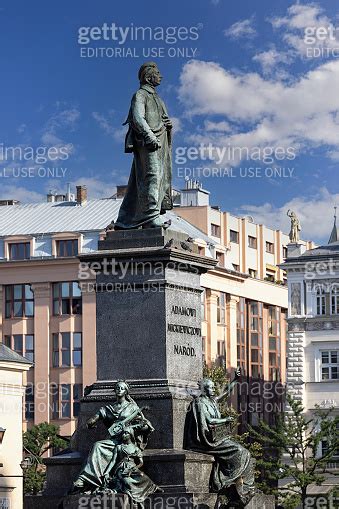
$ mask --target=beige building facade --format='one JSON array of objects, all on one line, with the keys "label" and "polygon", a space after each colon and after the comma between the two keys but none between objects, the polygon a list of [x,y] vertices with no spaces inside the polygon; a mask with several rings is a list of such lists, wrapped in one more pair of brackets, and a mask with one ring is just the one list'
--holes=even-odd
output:
[{"label": "beige building facade", "polygon": [[[80,267],[77,254],[95,251],[107,225],[117,216],[121,201],[121,191],[114,198],[99,200],[87,200],[86,189],[82,187],[77,190],[77,198],[49,195],[46,203],[23,205],[17,204],[0,206],[0,338],[4,344],[35,363],[27,374],[26,402],[24,417],[24,427],[46,421],[58,424],[62,435],[70,437],[75,430],[80,400],[85,387],[96,381],[96,297],[87,284],[81,287]],[[197,197],[197,206],[180,206],[168,214],[172,222],[171,228],[184,232],[198,244],[200,254],[219,259],[219,265],[202,277],[202,311],[203,315],[202,336],[204,358],[207,364],[224,365],[231,373],[238,364],[242,366],[244,387],[234,399],[246,422],[273,414],[275,409],[262,407],[264,382],[280,383],[285,381],[287,288],[284,284],[284,272],[276,266],[283,260],[287,236],[254,223],[250,218],[237,218],[207,205],[201,206]],[[260,388],[256,394],[248,394],[248,382],[257,384]]]}]

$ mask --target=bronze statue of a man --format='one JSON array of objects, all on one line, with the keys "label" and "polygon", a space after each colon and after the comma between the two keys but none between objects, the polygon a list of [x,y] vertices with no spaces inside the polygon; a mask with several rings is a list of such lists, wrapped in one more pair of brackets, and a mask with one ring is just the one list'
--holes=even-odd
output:
[{"label": "bronze statue of a man", "polygon": [[169,225],[159,217],[168,210],[173,209],[171,183],[172,177],[171,136],[172,124],[167,112],[165,105],[156,92],[156,87],[161,84],[162,77],[158,68],[154,62],[146,62],[140,67],[138,76],[140,83],[140,88],[133,96],[126,123],[129,127],[125,142],[125,152],[132,152],[134,156],[127,190],[120,209],[118,218],[114,226],[115,229],[151,228]]}]

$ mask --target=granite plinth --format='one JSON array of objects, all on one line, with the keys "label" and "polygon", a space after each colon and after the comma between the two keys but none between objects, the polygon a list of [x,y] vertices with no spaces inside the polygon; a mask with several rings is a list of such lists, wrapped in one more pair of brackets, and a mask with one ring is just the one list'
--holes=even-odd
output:
[{"label": "granite plinth", "polygon": [[[108,509],[136,509],[136,506],[132,504],[129,498],[125,495],[120,494],[99,496],[91,495],[71,495],[63,498],[48,496],[26,496],[24,499],[24,509],[79,509],[83,508]],[[160,493],[155,493],[145,500],[145,509],[216,509],[218,506],[217,495],[208,493],[196,492],[188,492],[184,493],[179,492],[170,494]],[[244,509],[275,509],[275,500],[273,496],[261,495],[259,494],[254,497],[248,505]],[[227,508],[232,509],[232,505]]]},{"label": "granite plinth", "polygon": [[[209,489],[209,482],[213,461],[213,457],[191,451],[170,449],[153,450],[147,449],[144,452],[144,465],[143,469],[150,478],[167,493],[176,493],[201,492],[208,493]],[[61,497],[70,492],[73,482],[77,477],[86,456],[79,453],[67,453],[48,458],[44,462],[47,467],[47,477],[44,491],[44,495],[48,496]]]}]

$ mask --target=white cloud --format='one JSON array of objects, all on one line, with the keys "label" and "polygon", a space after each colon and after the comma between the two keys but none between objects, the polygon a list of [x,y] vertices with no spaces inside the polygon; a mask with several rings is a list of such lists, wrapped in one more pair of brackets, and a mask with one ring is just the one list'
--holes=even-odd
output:
[{"label": "white cloud", "polygon": [[[75,180],[70,181],[71,187],[72,192],[75,192],[76,186],[81,185],[87,185],[88,197],[90,199],[103,198],[107,198],[113,195],[115,191],[116,185],[113,181],[111,182],[104,181],[97,177],[81,177]],[[46,191],[51,189],[55,192],[62,194],[66,191],[64,182],[60,182],[59,180],[49,180],[48,185],[46,185]],[[107,173],[108,181],[114,175],[114,171]]]},{"label": "white cloud", "polygon": [[[300,57],[312,56],[308,52],[307,48],[339,48],[338,40],[333,39],[331,32],[327,31],[323,39],[314,38],[315,32],[319,28],[328,30],[333,24],[330,18],[324,14],[324,9],[317,3],[302,4],[298,2],[289,7],[285,16],[279,17],[275,17],[270,20],[274,28],[283,31],[283,39]],[[305,35],[310,37],[305,39]]]},{"label": "white cloud", "polygon": [[204,125],[204,129],[207,131],[220,132],[228,132],[232,129],[229,123],[225,121],[214,122],[207,120],[205,120]]},{"label": "white cloud", "polygon": [[[94,111],[92,112],[92,116],[96,121],[105,134],[111,137],[116,141],[119,142],[123,141],[126,134],[127,128],[126,126],[114,127],[109,119],[103,115],[99,113]],[[109,113],[112,115],[112,112]]]},{"label": "white cloud", "polygon": [[228,71],[216,63],[193,60],[184,65],[180,79],[179,97],[185,108],[186,112],[191,118],[202,115],[219,116],[221,121],[231,122],[241,131],[231,135],[217,136],[206,131],[202,134],[198,128],[191,135],[191,140],[223,146],[227,145],[245,147],[281,146],[286,147],[290,146],[300,149],[327,145],[333,150],[339,150],[339,60],[325,63],[291,83],[264,78],[257,73],[237,73]]},{"label": "white cloud", "polygon": [[287,52],[277,51],[276,48],[270,48],[272,49],[258,53],[253,57],[253,61],[258,62],[261,66],[264,74],[270,74],[273,70],[277,70],[279,64],[287,64],[291,63],[292,59],[291,54]]},{"label": "white cloud", "polygon": [[6,200],[13,199],[18,200],[22,203],[27,203],[34,202],[32,203],[40,202],[45,200],[45,196],[37,192],[29,190],[24,187],[19,186],[10,184],[2,184],[0,191],[0,200]]},{"label": "white cloud", "polygon": [[254,17],[238,21],[233,24],[228,28],[224,30],[224,35],[232,39],[248,38],[252,38],[256,36],[256,31],[253,26]]},{"label": "white cloud", "polygon": [[244,205],[240,207],[241,214],[249,214],[254,217],[255,222],[278,229],[288,233],[290,226],[290,221],[286,214],[288,209],[295,211],[300,220],[302,229],[301,238],[305,240],[312,240],[318,243],[327,243],[329,237],[333,226],[333,206],[339,203],[339,194],[332,194],[325,188],[321,188],[318,193],[312,198],[300,197],[296,197],[286,203],[280,207],[276,207],[270,203],[265,203],[259,206],[251,205]]}]

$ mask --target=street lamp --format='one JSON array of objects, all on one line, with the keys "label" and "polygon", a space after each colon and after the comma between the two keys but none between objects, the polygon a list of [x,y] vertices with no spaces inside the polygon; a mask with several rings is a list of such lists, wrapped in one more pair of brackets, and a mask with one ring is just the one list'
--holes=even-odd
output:
[{"label": "street lamp", "polygon": [[27,456],[21,461],[20,465],[24,473],[33,463],[33,459],[31,457]]},{"label": "street lamp", "polygon": [[0,445],[2,444],[6,430],[5,428],[0,427]]}]

